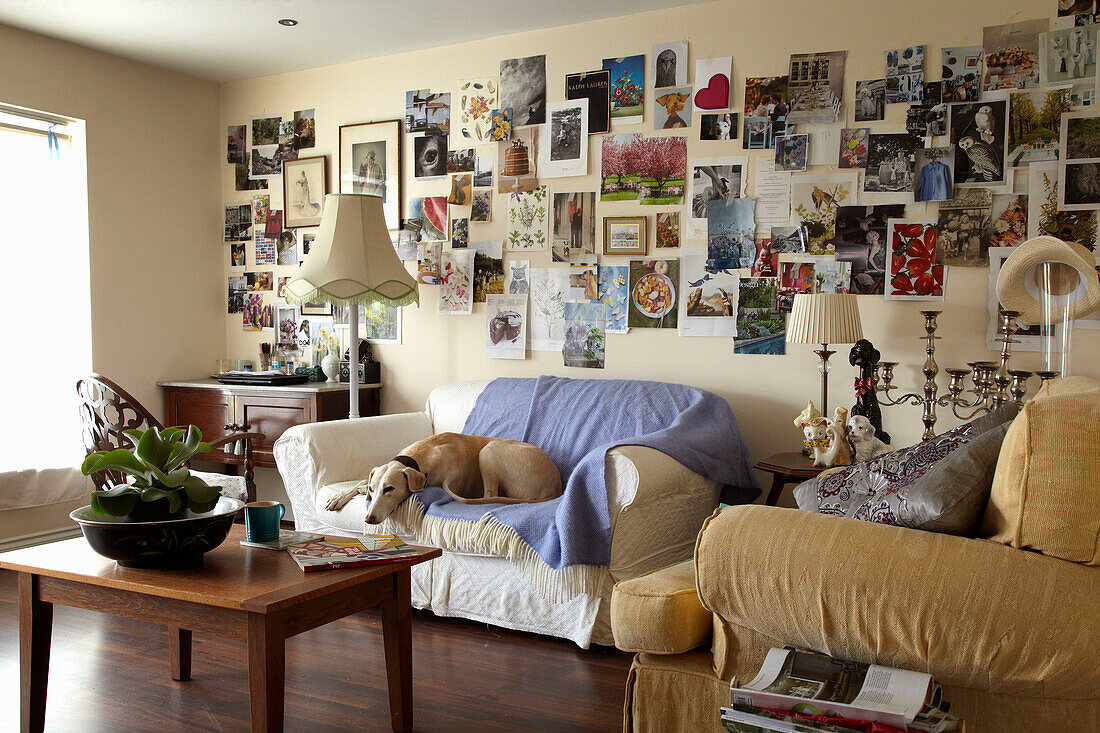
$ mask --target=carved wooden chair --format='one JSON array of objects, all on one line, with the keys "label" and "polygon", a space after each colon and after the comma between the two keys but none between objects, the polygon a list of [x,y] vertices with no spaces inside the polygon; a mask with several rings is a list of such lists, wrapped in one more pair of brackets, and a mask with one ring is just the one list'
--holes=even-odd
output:
[{"label": "carved wooden chair", "polygon": [[[79,408],[83,429],[83,438],[87,452],[133,447],[123,431],[133,429],[145,430],[154,427],[163,430],[164,426],[151,413],[126,391],[107,378],[97,374],[91,374],[77,381],[76,387],[80,403]],[[213,451],[199,455],[194,460],[217,462],[219,454],[237,461],[238,457],[222,448],[241,441],[243,445],[243,476],[191,471],[211,485],[219,487],[223,495],[249,502],[256,499],[253,465],[253,441],[264,438],[262,432],[233,433],[214,440],[207,440]],[[120,471],[105,470],[91,475],[96,489],[103,489],[126,480]]]}]

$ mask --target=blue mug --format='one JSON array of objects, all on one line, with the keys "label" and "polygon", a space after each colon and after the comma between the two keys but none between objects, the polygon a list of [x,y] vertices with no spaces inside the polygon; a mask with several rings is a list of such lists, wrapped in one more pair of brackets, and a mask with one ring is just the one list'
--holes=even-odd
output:
[{"label": "blue mug", "polygon": [[280,522],[285,513],[285,506],[278,501],[253,501],[244,506],[246,539],[250,542],[271,542],[278,539],[280,531]]}]

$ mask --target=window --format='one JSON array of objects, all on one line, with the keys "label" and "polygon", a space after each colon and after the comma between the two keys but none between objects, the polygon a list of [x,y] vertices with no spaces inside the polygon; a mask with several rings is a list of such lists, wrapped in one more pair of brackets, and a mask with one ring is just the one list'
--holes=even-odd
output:
[{"label": "window", "polygon": [[0,273],[0,310],[5,325],[3,339],[5,358],[0,359],[0,385],[4,415],[0,422],[0,472],[78,466],[84,455],[74,381],[91,368],[91,338],[87,180],[83,122],[0,104]]}]

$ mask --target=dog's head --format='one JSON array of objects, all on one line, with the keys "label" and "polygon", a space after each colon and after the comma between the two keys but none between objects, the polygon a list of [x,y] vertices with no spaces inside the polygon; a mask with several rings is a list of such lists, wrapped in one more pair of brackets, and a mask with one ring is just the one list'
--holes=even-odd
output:
[{"label": "dog's head", "polygon": [[858,339],[850,351],[849,358],[850,364],[857,366],[872,366],[878,362],[880,358],[880,353],[868,339]]},{"label": "dog's head", "polygon": [[861,442],[865,440],[869,440],[875,437],[875,429],[867,417],[860,415],[854,415],[849,418],[847,425],[849,436],[854,442]]},{"label": "dog's head", "polygon": [[407,498],[425,488],[426,476],[419,471],[404,465],[395,459],[372,470],[368,479],[369,489],[369,501],[366,517],[366,524],[379,524],[386,518]]}]

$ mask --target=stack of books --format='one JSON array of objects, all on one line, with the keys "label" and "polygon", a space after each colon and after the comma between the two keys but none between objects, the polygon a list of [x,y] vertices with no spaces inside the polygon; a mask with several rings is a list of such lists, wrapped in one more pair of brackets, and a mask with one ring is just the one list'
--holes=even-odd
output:
[{"label": "stack of books", "polygon": [[837,732],[848,733],[966,733],[962,722],[949,714],[949,703],[942,699],[942,689],[929,674],[840,660],[819,653],[773,648],[769,652],[757,676],[744,686],[738,686],[736,679],[731,682],[731,705],[721,708],[721,719],[728,731],[739,733],[761,733],[768,731],[783,733]]}]

